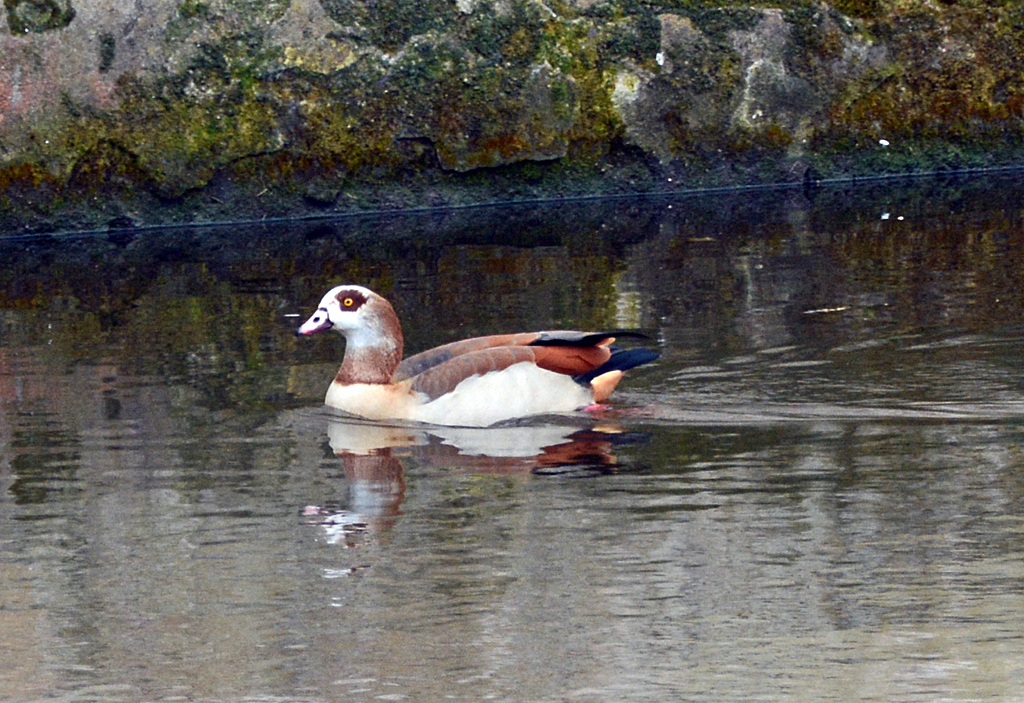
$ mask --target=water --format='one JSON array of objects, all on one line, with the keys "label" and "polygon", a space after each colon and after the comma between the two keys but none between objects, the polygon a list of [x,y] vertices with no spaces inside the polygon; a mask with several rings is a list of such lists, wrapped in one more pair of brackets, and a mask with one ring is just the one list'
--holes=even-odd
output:
[{"label": "water", "polygon": [[[0,701],[271,700],[304,701],[1021,700],[1024,689],[1024,271],[1021,185],[1008,180],[908,189],[887,188],[457,213],[240,229],[7,239],[0,246],[0,440]],[[403,317],[411,352],[461,336],[509,329],[635,327],[647,330],[663,355],[660,363],[630,372],[611,409],[593,416],[545,418],[501,430],[412,430],[338,421],[319,404],[339,359],[340,339],[295,338],[292,331],[328,287],[345,280],[386,291]]]}]

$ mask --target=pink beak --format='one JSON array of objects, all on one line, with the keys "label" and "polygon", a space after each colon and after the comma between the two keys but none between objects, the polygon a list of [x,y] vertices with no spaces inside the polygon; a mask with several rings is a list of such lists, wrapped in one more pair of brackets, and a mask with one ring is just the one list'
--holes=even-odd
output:
[{"label": "pink beak", "polygon": [[296,335],[310,335],[330,328],[333,326],[330,320],[326,309],[320,308],[304,323],[296,330]]}]

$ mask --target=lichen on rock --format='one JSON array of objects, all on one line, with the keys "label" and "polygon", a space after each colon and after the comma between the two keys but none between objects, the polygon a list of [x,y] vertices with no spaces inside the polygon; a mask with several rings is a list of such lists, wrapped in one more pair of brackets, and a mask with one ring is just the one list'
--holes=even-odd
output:
[{"label": "lichen on rock", "polygon": [[[146,195],[199,217],[300,213],[304,208],[449,202],[510,192],[554,193],[650,188],[672,176],[675,183],[723,185],[803,177],[811,168],[822,175],[1007,163],[1020,158],[1024,137],[1024,5],[993,0],[933,3],[922,0],[795,0],[791,2],[570,0],[157,0],[144,8],[110,0],[4,0],[9,33],[0,32],[0,184],[10,183],[5,202],[29,219],[74,205],[77,217],[90,218],[90,180],[116,183],[104,211],[129,211]],[[457,194],[462,188],[483,188],[476,197]],[[338,197],[354,189],[369,196]],[[143,220],[166,216],[153,209]]]},{"label": "lichen on rock", "polygon": [[8,26],[11,32],[15,34],[34,32],[39,33],[61,29],[69,25],[75,17],[76,13],[69,0],[4,0]]}]

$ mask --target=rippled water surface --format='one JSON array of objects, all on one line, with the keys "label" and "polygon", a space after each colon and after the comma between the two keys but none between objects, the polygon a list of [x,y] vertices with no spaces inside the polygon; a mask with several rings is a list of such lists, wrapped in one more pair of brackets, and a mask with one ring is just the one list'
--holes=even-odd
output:
[{"label": "rippled water surface", "polygon": [[[620,201],[266,226],[0,239],[0,372],[0,700],[601,701],[851,701],[1024,700],[1024,187],[1014,180],[634,202]],[[343,281],[368,285],[392,299],[406,328],[408,352],[482,332],[561,328],[641,328],[663,355],[659,363],[630,372],[608,410],[485,430],[390,428],[333,418],[320,405],[343,349],[340,338],[296,338],[292,332],[328,288]]]}]

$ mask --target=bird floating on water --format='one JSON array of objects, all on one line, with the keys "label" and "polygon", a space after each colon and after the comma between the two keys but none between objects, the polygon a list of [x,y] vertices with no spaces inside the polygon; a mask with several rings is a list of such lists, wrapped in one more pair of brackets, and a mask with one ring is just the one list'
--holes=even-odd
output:
[{"label": "bird floating on water", "polygon": [[657,359],[659,355],[648,349],[622,349],[612,346],[616,335],[643,336],[632,333],[552,331],[485,336],[456,341],[403,359],[403,335],[398,317],[387,299],[359,285],[340,285],[328,291],[311,317],[296,330],[298,335],[309,335],[333,329],[347,338],[343,362],[326,393],[325,405],[372,421],[405,420],[439,425],[483,427],[532,415],[569,412],[606,401],[627,370]]}]

